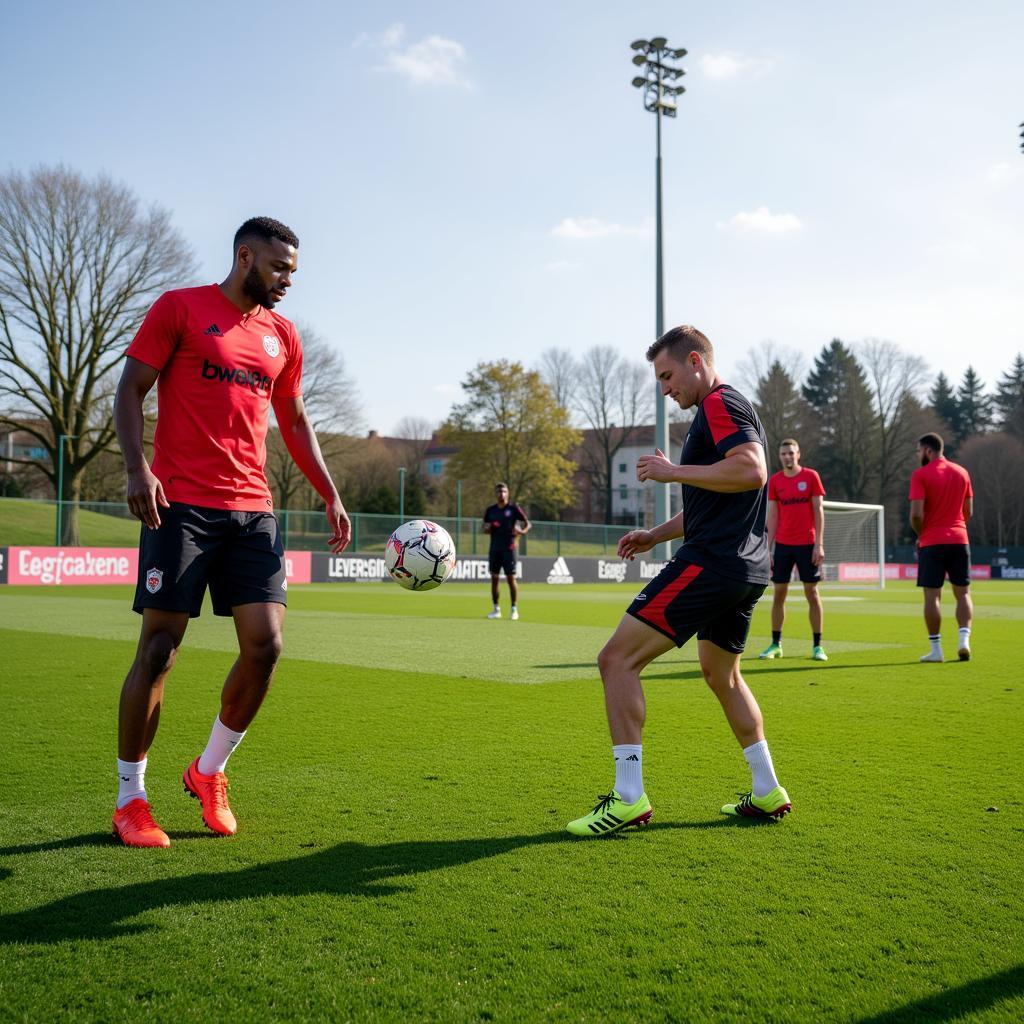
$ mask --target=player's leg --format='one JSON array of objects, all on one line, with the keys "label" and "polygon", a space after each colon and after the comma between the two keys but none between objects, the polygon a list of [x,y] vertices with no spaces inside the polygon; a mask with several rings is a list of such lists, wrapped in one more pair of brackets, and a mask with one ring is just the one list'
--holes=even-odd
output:
[{"label": "player's leg", "polygon": [[791,806],[789,796],[779,784],[764,733],[762,713],[740,670],[740,659],[745,646],[754,609],[764,589],[763,585],[737,583],[733,581],[721,581],[719,611],[698,631],[698,655],[705,680],[719,701],[752,773],[751,791],[743,796],[740,801],[722,806],[722,813],[753,818],[780,818],[789,812]]},{"label": "player's leg", "polygon": [[788,583],[774,583],[773,602],[771,612],[772,642],[765,650],[760,653],[759,658],[764,659],[782,658],[783,654],[781,643],[785,614],[785,603],[789,587]]},{"label": "player's leg", "polygon": [[604,687],[606,712],[612,741],[612,750],[615,767],[615,784],[612,791],[600,797],[592,811],[569,823],[568,830],[574,834],[588,836],[609,834],[627,827],[646,824],[653,813],[650,802],[644,791],[642,773],[642,733],[646,712],[640,673],[653,659],[676,646],[668,637],[627,614],[598,655],[598,666]]},{"label": "player's leg", "polygon": [[823,620],[823,605],[819,591],[818,582],[805,582],[803,586],[808,605],[809,620],[812,630],[812,659],[819,661],[828,661],[827,655],[822,646]]},{"label": "player's leg", "polygon": [[173,665],[189,619],[188,612],[169,612],[151,608],[143,610],[143,623],[136,655],[124,681],[120,697],[118,724],[118,792],[112,830],[128,845],[167,847],[170,841],[153,819],[145,787],[145,777],[148,755],[158,727],[164,692],[164,683]]},{"label": "player's leg", "polygon": [[492,610],[487,617],[489,619],[496,619],[501,617],[500,606],[500,575],[501,567],[500,558],[494,553],[489,554],[489,568],[491,579]]},{"label": "player's leg", "polygon": [[928,653],[920,657],[921,662],[941,663],[944,659],[941,644],[941,594],[946,574],[945,561],[938,545],[931,545],[919,548],[917,586],[922,589],[924,619],[928,634],[930,649]]},{"label": "player's leg", "polygon": [[969,545],[949,545],[947,557],[947,568],[956,602],[956,619],[958,626],[958,658],[963,662],[971,659],[970,638],[973,614],[973,606],[970,591],[970,552]]},{"label": "player's leg", "polygon": [[510,592],[511,608],[510,619],[517,620],[519,616],[517,604],[518,602],[518,582],[514,567],[515,563],[515,556],[513,552],[512,559],[513,566],[512,571],[506,571],[506,577]]}]

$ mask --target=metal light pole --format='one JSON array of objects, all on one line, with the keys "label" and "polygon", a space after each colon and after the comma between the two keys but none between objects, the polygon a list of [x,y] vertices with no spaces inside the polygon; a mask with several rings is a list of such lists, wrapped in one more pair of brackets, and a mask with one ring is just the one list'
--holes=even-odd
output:
[{"label": "metal light pole", "polygon": [[78,436],[61,434],[58,438],[58,474],[56,520],[55,546],[60,546],[62,542],[62,515],[63,495],[64,445],[65,440],[74,439]]},{"label": "metal light pole", "polygon": [[[675,118],[677,114],[676,98],[685,91],[683,85],[671,85],[686,73],[682,69],[669,64],[668,60],[679,60],[688,53],[685,49],[669,47],[664,37],[655,37],[650,40],[640,39],[633,42],[630,47],[636,52],[631,62],[644,73],[633,78],[632,85],[644,89],[644,108],[656,116],[656,339],[664,333],[661,126],[662,115]],[[656,384],[655,408],[656,414],[654,446],[670,455],[667,399],[662,395],[660,385]],[[654,518],[657,524],[670,518],[670,485],[656,482],[654,493]],[[655,558],[669,559],[671,553],[669,542],[664,542],[654,548]]]}]

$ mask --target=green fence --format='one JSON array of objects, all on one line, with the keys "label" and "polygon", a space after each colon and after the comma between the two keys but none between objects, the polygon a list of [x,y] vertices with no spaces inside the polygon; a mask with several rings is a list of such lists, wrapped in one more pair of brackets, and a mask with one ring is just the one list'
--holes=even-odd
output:
[{"label": "green fence", "polygon": [[[520,554],[525,555],[561,555],[592,556],[613,555],[620,537],[629,530],[630,526],[557,522],[533,520],[531,531],[520,542]],[[24,499],[0,499],[0,546],[53,545],[58,543],[58,513],[65,541],[74,503],[49,501],[36,501]],[[93,547],[135,547],[139,538],[139,524],[122,503],[82,502],[78,504],[78,544]],[[324,513],[316,511],[277,510],[287,549],[327,551],[328,534]],[[351,513],[353,532],[350,550],[365,552],[382,551],[389,534],[402,522],[397,515]],[[490,542],[477,517],[430,517],[450,532],[461,555],[486,554]]]}]

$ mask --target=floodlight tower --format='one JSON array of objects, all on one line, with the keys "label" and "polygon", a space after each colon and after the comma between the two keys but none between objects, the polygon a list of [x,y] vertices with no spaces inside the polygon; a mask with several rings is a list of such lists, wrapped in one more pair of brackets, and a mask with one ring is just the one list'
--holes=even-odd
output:
[{"label": "floodlight tower", "polygon": [[[687,53],[686,49],[669,47],[665,37],[656,36],[649,40],[639,38],[630,45],[635,52],[631,62],[643,72],[632,79],[632,86],[643,89],[644,109],[655,114],[656,124],[656,338],[664,334],[663,289],[662,193],[661,123],[662,115],[675,118],[677,114],[676,98],[686,90],[684,86],[675,84],[685,73],[683,69],[668,62],[681,60]],[[655,407],[656,411],[655,446],[670,455],[667,409],[667,400],[661,393],[660,385],[656,385]],[[655,488],[654,514],[656,522],[665,522],[670,516],[670,493],[668,484],[656,483]],[[655,547],[655,557],[668,559],[671,555],[669,542],[665,542]]]}]

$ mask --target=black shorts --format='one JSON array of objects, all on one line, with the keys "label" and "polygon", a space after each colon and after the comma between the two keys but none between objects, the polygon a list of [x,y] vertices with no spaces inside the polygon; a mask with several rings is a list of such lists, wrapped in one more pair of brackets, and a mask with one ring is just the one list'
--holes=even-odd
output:
[{"label": "black shorts", "polygon": [[229,616],[235,606],[250,603],[286,603],[287,586],[283,542],[276,517],[272,513],[234,511],[174,503],[167,509],[160,509],[161,526],[155,531],[143,526],[141,531],[137,586],[133,608],[137,613],[149,608],[199,615],[207,586],[209,586],[214,615]]},{"label": "black shorts", "polygon": [[774,547],[771,578],[773,583],[790,583],[793,566],[797,567],[800,580],[805,583],[816,583],[821,581],[820,567],[815,565],[812,560],[814,544],[792,545],[776,542]]},{"label": "black shorts", "polygon": [[511,576],[516,574],[516,557],[517,553],[515,549],[504,549],[491,550],[489,554],[489,570],[492,575],[497,575],[503,572],[507,575]]},{"label": "black shorts", "polygon": [[967,586],[970,582],[970,544],[939,544],[919,548],[917,586],[928,588],[942,588],[947,574],[951,583],[958,586]]},{"label": "black shorts", "polygon": [[729,579],[677,556],[642,590],[627,610],[629,614],[662,633],[680,647],[695,634],[701,640],[709,640],[722,649],[738,654],[744,650],[754,608],[767,585]]}]

